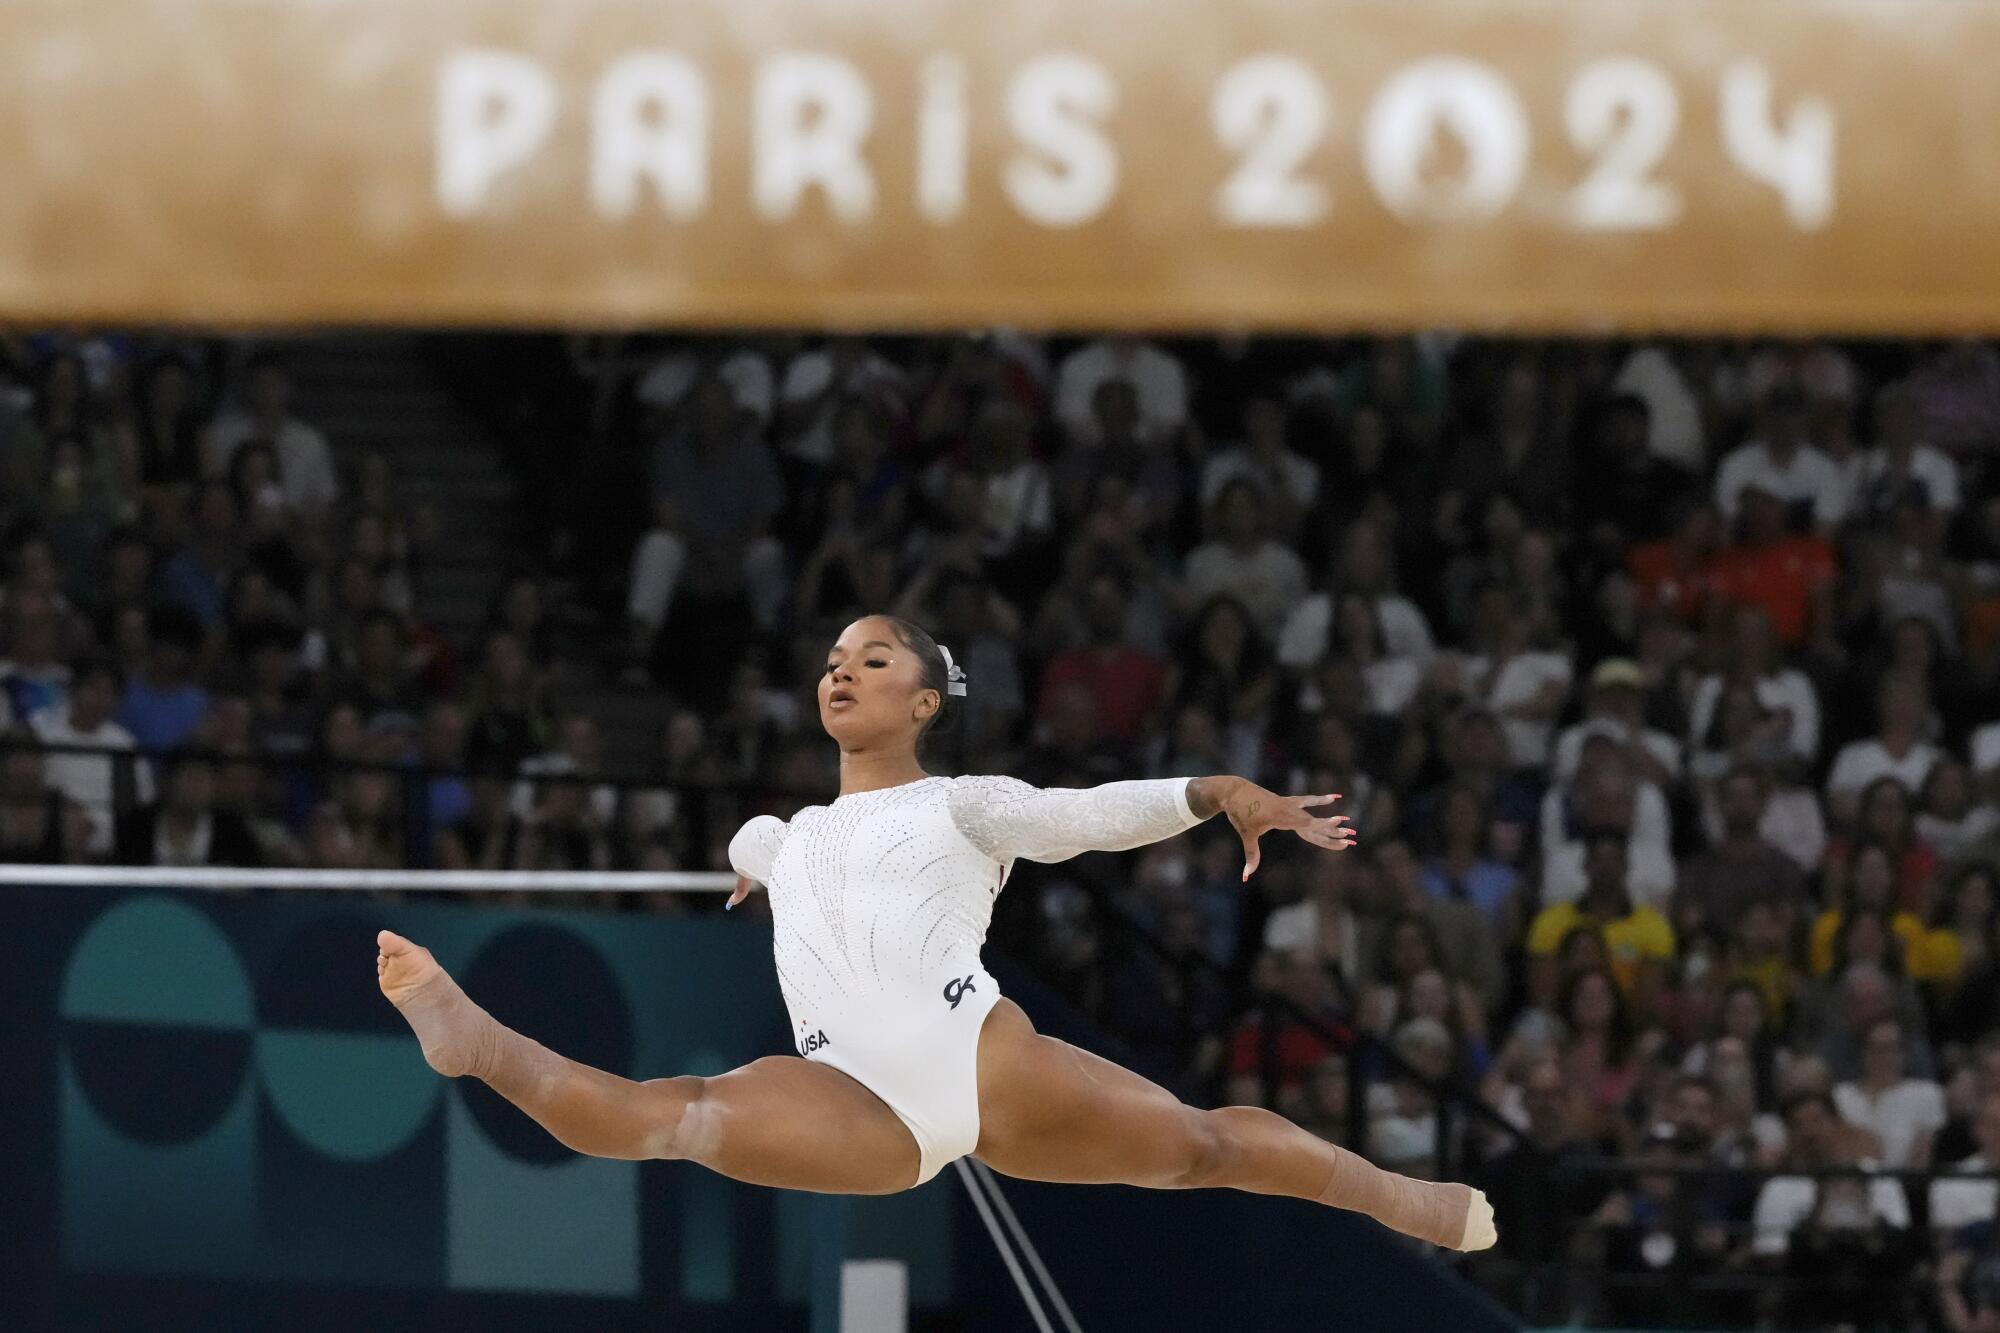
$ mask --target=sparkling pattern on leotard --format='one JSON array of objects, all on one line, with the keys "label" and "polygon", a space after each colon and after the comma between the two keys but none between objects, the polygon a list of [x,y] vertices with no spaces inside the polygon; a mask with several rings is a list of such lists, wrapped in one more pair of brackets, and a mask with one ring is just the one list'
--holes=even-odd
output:
[{"label": "sparkling pattern on leotard", "polygon": [[1197,822],[1187,804],[1186,779],[1121,782],[1085,789],[1038,789],[1009,776],[932,777],[807,808],[787,823],[765,815],[746,823],[731,843],[730,858],[737,871],[768,887],[774,923],[774,951],[780,983],[796,1028],[807,1029],[825,1009],[862,997],[907,997],[914,1003],[934,1003],[932,982],[950,970],[976,968],[998,891],[1017,857],[1052,863],[1089,850],[1126,850],[1170,837]]}]

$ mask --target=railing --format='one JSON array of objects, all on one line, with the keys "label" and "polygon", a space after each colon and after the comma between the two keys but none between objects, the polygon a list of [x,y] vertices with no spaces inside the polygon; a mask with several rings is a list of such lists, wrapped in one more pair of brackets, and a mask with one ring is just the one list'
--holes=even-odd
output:
[{"label": "railing", "polygon": [[[1506,1294],[1532,1322],[1563,1323],[1579,1320],[1598,1326],[1769,1327],[1944,1328],[1935,1271],[1942,1236],[1929,1225],[1929,1185],[1939,1182],[2000,1182],[2000,1170],[1873,1170],[1850,1164],[1761,1168],[1682,1159],[1544,1155],[1549,1180],[1601,1186],[1605,1198],[1622,1186],[1645,1202],[1626,1219],[1538,1214],[1544,1257],[1522,1261],[1503,1250],[1476,1258],[1472,1270],[1484,1283]],[[1908,1224],[1898,1228],[1876,1219],[1857,1226],[1824,1224],[1809,1215],[1785,1233],[1783,1251],[1759,1254],[1751,1211],[1761,1186],[1777,1179],[1889,1181],[1899,1185]],[[1727,1218],[1701,1215],[1725,1192],[1731,1197]]]}]

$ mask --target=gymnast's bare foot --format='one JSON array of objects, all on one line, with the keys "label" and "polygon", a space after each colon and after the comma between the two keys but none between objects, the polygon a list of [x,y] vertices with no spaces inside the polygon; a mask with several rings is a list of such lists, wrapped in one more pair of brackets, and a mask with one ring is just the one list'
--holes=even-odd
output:
[{"label": "gymnast's bare foot", "polygon": [[395,1005],[418,1036],[425,1059],[436,1072],[451,1077],[482,1074],[493,1053],[498,1025],[484,1010],[470,1000],[427,950],[385,929],[378,934],[378,981],[383,994]]}]

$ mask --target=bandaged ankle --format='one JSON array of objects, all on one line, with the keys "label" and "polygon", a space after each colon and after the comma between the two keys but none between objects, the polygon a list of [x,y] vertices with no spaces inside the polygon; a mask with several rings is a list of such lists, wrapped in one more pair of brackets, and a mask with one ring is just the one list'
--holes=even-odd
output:
[{"label": "bandaged ankle", "polygon": [[1382,1170],[1360,1156],[1335,1146],[1336,1164],[1318,1202],[1360,1212],[1397,1231],[1437,1245],[1457,1249],[1463,1246],[1473,1192],[1464,1184],[1425,1182]]}]

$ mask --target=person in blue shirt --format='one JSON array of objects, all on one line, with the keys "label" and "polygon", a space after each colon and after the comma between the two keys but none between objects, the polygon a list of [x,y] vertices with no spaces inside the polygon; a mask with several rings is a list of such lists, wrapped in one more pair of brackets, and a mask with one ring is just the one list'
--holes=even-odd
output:
[{"label": "person in blue shirt", "polygon": [[191,738],[209,708],[210,696],[193,678],[193,667],[202,637],[201,625],[184,609],[164,605],[148,612],[148,653],[145,669],[128,683],[116,719],[132,734],[141,750],[156,756],[181,746]]}]

